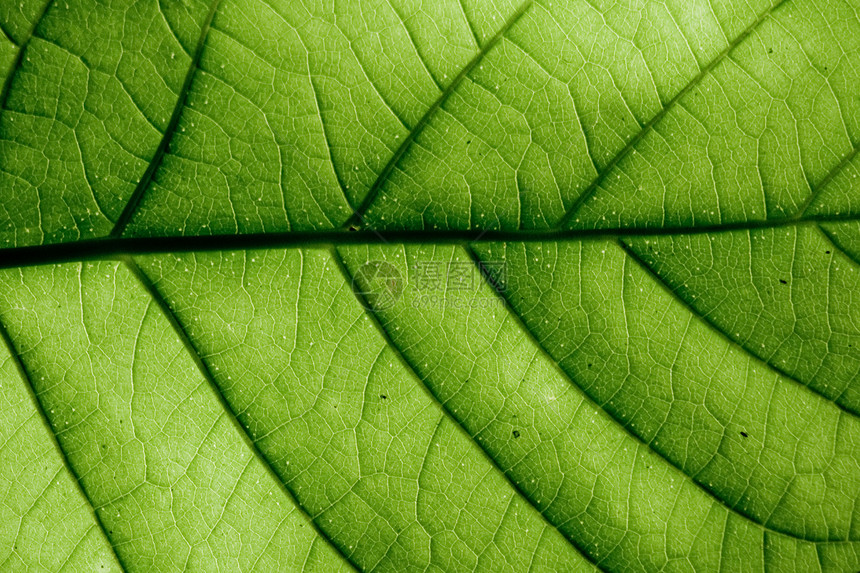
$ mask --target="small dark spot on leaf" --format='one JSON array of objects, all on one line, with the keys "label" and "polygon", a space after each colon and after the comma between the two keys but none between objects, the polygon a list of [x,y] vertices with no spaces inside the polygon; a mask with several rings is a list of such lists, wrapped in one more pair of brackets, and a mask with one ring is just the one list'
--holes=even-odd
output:
[{"label": "small dark spot on leaf", "polygon": [[825,253],[827,254],[831,254],[831,251],[830,250],[826,250]]},{"label": "small dark spot on leaf", "polygon": [[773,52],[773,48],[769,48],[768,50],[768,54],[772,54]]},{"label": "small dark spot on leaf", "polygon": [[588,363],[587,366],[589,368],[593,367],[592,366],[592,363]]},{"label": "small dark spot on leaf", "polygon": [[779,278],[779,282],[784,285],[787,284],[788,284],[786,280],[780,279]]},{"label": "small dark spot on leaf", "polygon": [[380,394],[380,398],[383,400],[386,400],[387,398],[387,396],[383,394],[381,396]]},{"label": "small dark spot on leaf", "polygon": [[351,232],[359,231],[358,230],[358,228],[352,225],[347,229]]},{"label": "small dark spot on leaf", "polygon": [[742,431],[740,433],[742,437],[747,438],[748,436],[748,434],[746,432]]},{"label": "small dark spot on leaf", "polygon": [[513,430],[512,434],[515,439],[520,437],[520,432],[517,430]]}]

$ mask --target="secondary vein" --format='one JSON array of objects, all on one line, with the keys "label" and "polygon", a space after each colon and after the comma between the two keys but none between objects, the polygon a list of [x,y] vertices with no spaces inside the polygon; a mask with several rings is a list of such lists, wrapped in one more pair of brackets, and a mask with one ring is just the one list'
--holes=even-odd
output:
[{"label": "secondary vein", "polygon": [[549,520],[534,502],[511,478],[507,473],[489,453],[468,431],[431,389],[395,343],[375,312],[371,311],[372,306],[363,294],[356,289],[354,277],[336,248],[331,248],[331,256],[347,284],[349,284],[356,298],[365,310],[365,314],[369,317],[375,328],[403,365],[421,383],[421,387],[425,394],[455,426],[466,437],[482,452],[485,458],[505,479],[509,484],[540,516],[547,526],[557,530],[580,554],[598,570],[604,571],[592,557],[576,544],[575,540],[566,535],[560,530],[558,525]]},{"label": "secondary vein", "polygon": [[6,104],[13,80],[19,71],[24,59],[24,55],[28,47],[31,40],[34,36],[36,30],[42,21],[53,3],[53,0],[47,0],[44,5],[43,9],[22,41],[18,44],[7,34],[10,40],[18,46],[18,52],[16,57],[0,91],[0,113],[6,109]]},{"label": "secondary vein", "polygon": [[852,417],[858,417],[858,413],[852,410],[823,394],[818,390],[801,381],[778,366],[767,361],[755,354],[739,342],[735,340],[717,324],[694,308],[691,303],[681,296],[673,286],[669,283],[641,258],[637,252],[627,243],[622,239],[618,239],[618,244],[625,254],[639,266],[689,312],[711,329],[718,333],[728,343],[740,349],[746,354],[767,367],[783,378],[788,379],[830,403]]},{"label": "secondary vein", "polygon": [[860,147],[853,147],[851,151],[846,154],[825,176],[816,186],[812,191],[806,200],[800,207],[792,218],[797,219],[803,218],[813,206],[815,201],[829,184],[850,164],[860,150]]},{"label": "secondary vein", "polygon": [[362,202],[349,219],[344,223],[343,228],[347,228],[361,224],[366,213],[376,199],[390,175],[412,143],[432,118],[436,112],[453,93],[466,77],[507,32],[532,6],[532,0],[526,0],[504,25],[487,43],[482,46],[473,58],[457,75],[414,126],[383,168],[371,186]]},{"label": "secondary vein", "polygon": [[603,412],[623,430],[629,438],[653,452],[662,460],[692,482],[695,486],[730,512],[735,514],[765,531],[769,531],[808,543],[816,543],[821,541],[807,540],[792,533],[778,530],[757,521],[737,508],[733,507],[704,485],[688,474],[675,462],[655,449],[651,443],[647,442],[627,427],[625,423],[600,405],[570,376],[552,356],[517,312],[513,311],[511,306],[505,295],[498,290],[491,277],[487,275],[486,270],[476,252],[470,247],[466,245],[466,251],[495,295],[499,297],[504,302],[509,314],[516,322],[524,334],[561,376],[582,393],[583,398],[595,408]]},{"label": "secondary vein", "polygon": [[587,200],[591,198],[605,178],[622,159],[628,155],[635,147],[654,127],[670,111],[691,91],[741,44],[748,37],[768,18],[773,11],[783,4],[786,0],[780,0],[762,13],[719,54],[705,67],[655,115],[643,127],[639,131],[609,162],[606,166],[576,200],[561,218],[555,226],[557,229],[565,228]]},{"label": "secondary vein", "polygon": [[80,477],[71,464],[64,450],[60,444],[58,438],[39,398],[27,369],[18,353],[9,333],[1,319],[0,321],[0,340],[7,348],[23,382],[29,396],[40,418],[55,449],[58,453],[65,469],[73,479],[81,496],[86,500],[91,514],[110,548],[112,554],[117,563],[123,571],[128,571],[122,560],[116,552],[113,541],[110,536],[92,502],[81,482]]},{"label": "secondary vein", "polygon": [[141,284],[169,322],[195,364],[211,388],[224,412],[228,415],[237,432],[246,445],[261,462],[266,471],[280,487],[285,496],[292,501],[296,508],[306,519],[319,537],[325,540],[338,554],[341,558],[355,570],[361,569],[329,535],[324,532],[300,503],[292,490],[278,474],[268,458],[263,453],[238,419],[237,414],[225,397],[218,384],[213,373],[168,303],[154,284],[131,257],[122,257],[123,262]]},{"label": "secondary vein", "polygon": [[853,263],[860,266],[860,257],[856,256],[849,251],[832,231],[824,228],[820,225],[816,225],[818,229],[828,242],[840,253]]},{"label": "secondary vein", "polygon": [[212,21],[221,0],[211,0],[209,11],[204,21],[195,51],[168,124],[155,152],[109,235],[111,237],[121,237],[127,226],[152,182],[169,147],[170,142],[177,128],[185,106],[190,89],[197,71],[207,37],[210,30]]}]

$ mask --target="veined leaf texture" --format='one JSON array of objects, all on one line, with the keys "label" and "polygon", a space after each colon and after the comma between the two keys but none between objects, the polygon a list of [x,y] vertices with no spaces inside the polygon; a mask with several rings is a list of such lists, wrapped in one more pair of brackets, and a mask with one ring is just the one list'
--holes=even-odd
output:
[{"label": "veined leaf texture", "polygon": [[856,572],[860,562],[860,2],[838,0],[0,0],[0,571],[525,571]]}]

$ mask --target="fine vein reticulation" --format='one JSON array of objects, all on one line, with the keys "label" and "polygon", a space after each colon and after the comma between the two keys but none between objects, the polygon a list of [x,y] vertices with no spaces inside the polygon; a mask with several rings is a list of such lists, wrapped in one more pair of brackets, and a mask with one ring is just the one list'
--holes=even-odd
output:
[{"label": "fine vein reticulation", "polygon": [[9,63],[0,96],[0,491],[0,568],[151,570],[369,570],[852,571],[860,567],[860,191],[860,116],[854,90],[860,78],[860,9],[853,0],[638,2],[623,6],[567,1],[353,2],[331,10],[303,0],[224,0],[117,4],[35,1],[0,9],[0,64]]}]

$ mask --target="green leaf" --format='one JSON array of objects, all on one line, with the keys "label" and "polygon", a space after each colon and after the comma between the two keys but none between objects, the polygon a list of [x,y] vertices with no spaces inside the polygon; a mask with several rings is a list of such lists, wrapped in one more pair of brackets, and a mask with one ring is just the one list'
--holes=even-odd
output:
[{"label": "green leaf", "polygon": [[525,1],[479,0],[304,2],[289,0],[15,0],[0,10],[0,570],[256,571],[855,571],[860,569],[860,111],[860,5],[854,0]]}]

